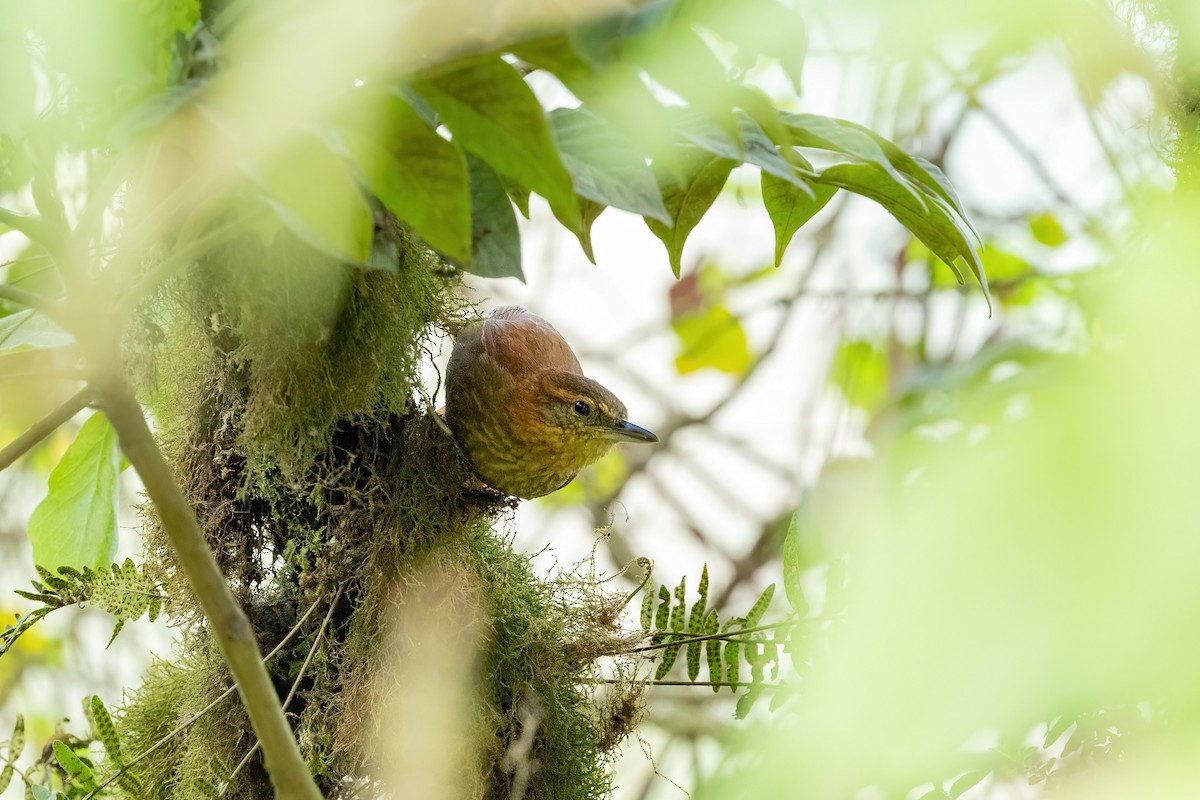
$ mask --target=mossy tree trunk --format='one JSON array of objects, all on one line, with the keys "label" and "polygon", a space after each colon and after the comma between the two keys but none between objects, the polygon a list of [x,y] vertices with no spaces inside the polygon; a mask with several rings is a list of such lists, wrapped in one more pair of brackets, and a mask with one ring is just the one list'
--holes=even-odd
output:
[{"label": "mossy tree trunk", "polygon": [[[213,254],[153,298],[154,317],[170,324],[148,326],[129,350],[145,355],[139,367],[146,400],[155,413],[168,456],[227,579],[246,610],[264,653],[284,639],[314,602],[329,614],[327,630],[313,613],[269,666],[281,701],[295,687],[288,711],[307,761],[327,796],[362,796],[373,780],[372,743],[383,740],[400,749],[421,730],[384,730],[372,711],[388,698],[388,636],[432,570],[471,597],[481,627],[480,652],[458,654],[478,664],[470,705],[476,754],[463,754],[473,796],[507,798],[518,773],[528,798],[593,798],[608,791],[605,747],[612,747],[614,720],[601,717],[587,689],[595,640],[620,636],[615,621],[620,603],[583,578],[544,583],[492,528],[511,505],[474,483],[456,448],[420,398],[421,366],[435,339],[461,316],[456,273],[414,236],[389,223],[377,232],[399,243],[395,272],[339,265],[284,233],[267,246],[250,236]],[[159,666],[120,710],[118,724],[134,753],[149,747],[215,698],[229,680],[160,526],[153,525],[148,538],[151,568],[167,581],[177,620],[188,623],[181,658]],[[255,743],[241,706],[231,697],[132,771],[151,798],[198,798],[227,783],[226,797],[256,798],[271,793],[257,754],[234,773]],[[505,756],[520,739],[524,767]]]}]

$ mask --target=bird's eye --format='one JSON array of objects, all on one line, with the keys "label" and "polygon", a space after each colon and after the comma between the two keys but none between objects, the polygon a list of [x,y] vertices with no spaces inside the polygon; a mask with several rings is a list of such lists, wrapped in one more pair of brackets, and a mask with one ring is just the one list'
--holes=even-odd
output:
[{"label": "bird's eye", "polygon": [[575,412],[581,416],[589,416],[591,409],[588,403],[582,400],[579,400],[575,402],[573,407]]}]

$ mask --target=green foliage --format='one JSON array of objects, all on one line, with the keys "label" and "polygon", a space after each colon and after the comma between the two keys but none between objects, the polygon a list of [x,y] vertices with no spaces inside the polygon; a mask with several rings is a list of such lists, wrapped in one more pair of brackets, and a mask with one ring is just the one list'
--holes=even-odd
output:
[{"label": "green foliage", "polygon": [[343,127],[342,134],[370,189],[391,212],[408,224],[431,245],[455,260],[470,262],[472,256],[471,239],[472,204],[466,161],[461,150],[446,140],[397,92],[371,99],[381,109],[379,122],[354,120]]},{"label": "green foliage", "polygon": [[670,218],[662,200],[654,174],[633,142],[618,128],[595,113],[585,108],[568,109],[560,108],[551,112],[549,118],[551,129],[564,164],[571,175],[576,192],[582,197],[604,206],[609,206],[667,222]]},{"label": "green foliage", "polygon": [[147,796],[141,782],[127,767],[119,733],[106,706],[97,695],[92,695],[85,709],[88,713],[95,737],[102,745],[106,753],[107,764],[118,772],[116,782],[127,795],[134,798]]},{"label": "green foliage", "polygon": [[523,280],[520,239],[515,215],[503,182],[486,162],[469,155],[467,160],[470,179],[470,200],[472,211],[471,251],[470,268],[473,273],[485,277],[515,277]]},{"label": "green foliage", "polygon": [[265,192],[267,204],[285,225],[308,244],[334,258],[353,264],[364,264],[368,261],[373,230],[373,217],[369,206],[346,161],[335,154],[317,137],[310,135],[298,137],[251,174]]},{"label": "green foliage", "polygon": [[1056,248],[1066,243],[1068,237],[1054,213],[1046,212],[1030,218],[1029,223],[1030,232],[1035,240],[1049,247]]},{"label": "green foliage", "polygon": [[43,315],[33,310],[24,310],[0,317],[0,356],[35,349],[59,347],[74,344],[74,338],[55,323]]},{"label": "green foliage", "polygon": [[86,792],[92,792],[96,787],[95,775],[90,765],[81,759],[79,755],[74,750],[61,740],[54,740],[53,745],[53,753],[58,764],[67,774],[67,782]]},{"label": "green foliage", "polygon": [[579,210],[571,178],[560,159],[543,112],[532,92],[516,71],[496,55],[465,59],[430,71],[415,82],[414,88],[433,108],[463,148],[485,160],[496,170],[545,197],[568,227],[579,227]]},{"label": "green foliage", "polygon": [[670,221],[669,225],[656,219],[647,219],[646,223],[652,231],[667,247],[671,269],[676,277],[680,276],[683,247],[689,234],[716,200],[736,162],[695,147],[682,147],[665,162],[655,162],[655,172]]},{"label": "green foliage", "polygon": [[836,350],[830,372],[830,379],[841,391],[848,403],[871,414],[878,410],[888,397],[890,369],[886,354],[874,343],[860,340],[849,340],[841,343]]},{"label": "green foliage", "polygon": [[681,374],[688,374],[705,368],[709,368],[732,374],[739,374],[747,368],[751,360],[747,337],[739,319],[723,306],[712,305],[699,311],[678,316],[672,322],[672,328],[681,346],[681,352],[675,357],[675,368]]},{"label": "green foliage", "polygon": [[[579,195],[581,222],[575,231],[588,258],[594,262],[590,233],[592,223],[607,206],[615,207],[665,222],[669,221],[653,172],[630,140],[616,127],[591,111],[584,109],[556,109],[550,115],[551,129],[563,160]],[[527,206],[523,212],[528,216]]]},{"label": "green foliage", "polygon": [[28,531],[37,564],[51,570],[65,566],[81,568],[109,563],[117,552],[117,495],[120,460],[116,434],[104,415],[96,412],[87,420],[49,478],[49,492],[30,517]]},{"label": "green foliage", "polygon": [[815,184],[809,192],[805,192],[793,182],[780,178],[764,170],[761,174],[761,188],[764,204],[775,230],[775,266],[781,265],[785,250],[795,233],[824,207],[837,191],[836,187]]},{"label": "green foliage", "polygon": [[[238,46],[261,35],[234,6],[217,18],[194,0],[173,0],[142,8],[120,3],[59,7],[16,19],[0,56],[4,75],[0,178],[4,196],[32,198],[36,214],[2,213],[1,222],[30,236],[55,265],[47,298],[67,290],[69,308],[87,308],[92,295],[118,307],[94,309],[115,332],[111,342],[154,412],[166,455],[225,574],[263,642],[280,636],[310,593],[337,584],[354,592],[306,676],[296,727],[304,754],[329,793],[361,773],[380,662],[380,630],[399,608],[418,566],[433,558],[479,586],[490,627],[481,661],[477,727],[488,732],[478,771],[493,779],[474,796],[507,797],[515,793],[495,766],[523,733],[519,710],[527,697],[540,697],[547,711],[533,735],[530,800],[595,799],[608,791],[607,750],[636,724],[636,689],[619,687],[609,715],[584,692],[596,654],[625,653],[615,618],[622,605],[588,580],[543,581],[488,528],[503,509],[494,498],[471,492],[459,455],[413,399],[434,330],[452,330],[459,314],[455,264],[484,277],[522,277],[515,203],[527,216],[530,192],[540,194],[592,258],[591,224],[609,205],[642,215],[667,248],[671,269],[679,277],[686,240],[740,163],[760,168],[779,259],[794,233],[841,187],[879,201],[948,263],[965,260],[983,283],[962,209],[938,170],[850,123],[782,112],[740,77],[761,58],[775,59],[798,86],[805,51],[803,20],[781,3],[755,0],[736,14],[728,3],[655,1],[532,42],[496,42],[496,50],[426,65],[419,75],[375,72],[354,98],[319,98],[283,130],[261,132],[267,150],[222,150],[256,138],[222,108],[227,62],[239,66]],[[4,647],[53,608],[87,599],[125,620],[159,613],[165,595],[183,624],[200,622],[194,599],[166,538],[151,516],[146,541],[151,581],[129,563],[108,570],[115,542],[116,443],[96,414],[51,477],[51,493],[29,526],[42,572],[29,597],[43,605],[5,632]],[[772,598],[768,589],[744,618],[722,620],[709,604],[706,568],[691,604],[685,586],[645,588],[639,622],[661,654],[659,680],[684,651],[690,682],[707,666],[711,683],[738,690],[745,660],[751,684],[737,703],[742,715],[765,689],[768,667],[780,657],[765,631],[754,631]],[[250,747],[242,708],[231,701],[118,778],[126,796],[263,796],[266,782],[257,763],[233,780],[232,768]],[[113,721],[97,697],[87,707],[110,768],[120,770],[171,733],[228,681],[208,639],[198,632],[178,665],[158,665]],[[708,367],[738,374],[750,361],[745,333],[719,297],[677,318],[681,372]],[[70,342],[31,312],[0,319],[0,347],[9,352]],[[547,113],[523,77],[531,66],[555,75],[583,104]],[[51,752],[79,788],[100,775],[66,742]],[[221,163],[188,164],[196,142],[212,138]],[[62,163],[78,164],[84,187],[56,185]],[[646,82],[647,77],[689,103],[668,109]],[[299,673],[294,651],[274,667],[280,685]],[[804,155],[815,148],[835,163],[817,170]],[[72,266],[90,281],[70,285]]]},{"label": "green foliage", "polygon": [[100,569],[63,567],[55,574],[41,566],[37,567],[41,580],[32,582],[33,592],[16,590],[16,594],[28,600],[42,603],[41,607],[23,616],[19,615],[13,625],[6,625],[0,637],[0,656],[11,649],[19,637],[35,623],[55,609],[88,602],[109,612],[117,619],[109,641],[110,645],[127,621],[146,615],[153,622],[161,611],[165,597],[159,590],[158,584],[138,569],[129,558],[122,564]]},{"label": "green foliage", "polygon": [[25,724],[24,715],[17,713],[15,721],[13,731],[7,743],[7,755],[4,766],[0,773],[0,794],[6,790],[14,775],[16,762],[22,755],[25,745]]},{"label": "green foliage", "polygon": [[[771,603],[775,588],[774,584],[767,586],[744,617],[729,618],[722,626],[718,609],[708,607],[708,572],[705,564],[696,591],[697,598],[688,609],[685,575],[672,592],[665,584],[659,586],[656,605],[652,583],[644,588],[641,615],[643,636],[651,643],[644,649],[651,652],[661,651],[661,658],[655,672],[654,681],[662,681],[669,674],[681,651],[686,650],[685,662],[688,681],[694,683],[699,679],[702,663],[708,668],[708,683],[715,692],[726,686],[736,693],[743,685],[740,679],[743,660],[751,669],[751,679],[738,703],[738,717],[744,717],[767,686],[766,667],[775,663],[777,678],[780,661],[778,646],[771,637],[776,627],[761,628],[762,620]],[[655,621],[653,630],[648,622],[652,613]]]}]

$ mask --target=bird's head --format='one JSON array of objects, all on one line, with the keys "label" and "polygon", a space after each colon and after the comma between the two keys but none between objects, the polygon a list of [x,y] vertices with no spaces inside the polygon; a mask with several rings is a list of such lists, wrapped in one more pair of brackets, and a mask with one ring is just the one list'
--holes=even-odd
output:
[{"label": "bird's head", "polygon": [[534,400],[541,423],[565,440],[576,442],[591,449],[607,450],[611,444],[622,441],[637,442],[657,442],[657,436],[650,431],[626,419],[627,408],[613,393],[597,382],[584,376],[564,371],[547,370],[540,373],[534,387]]}]

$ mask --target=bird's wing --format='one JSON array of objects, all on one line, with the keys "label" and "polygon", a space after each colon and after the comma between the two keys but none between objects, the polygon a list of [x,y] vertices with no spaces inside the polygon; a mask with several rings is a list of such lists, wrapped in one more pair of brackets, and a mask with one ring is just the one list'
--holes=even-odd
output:
[{"label": "bird's wing", "polygon": [[519,376],[547,369],[559,370],[582,375],[581,365],[564,338],[549,322],[519,306],[512,305],[497,308],[483,320],[481,338],[484,351],[510,373]]}]

